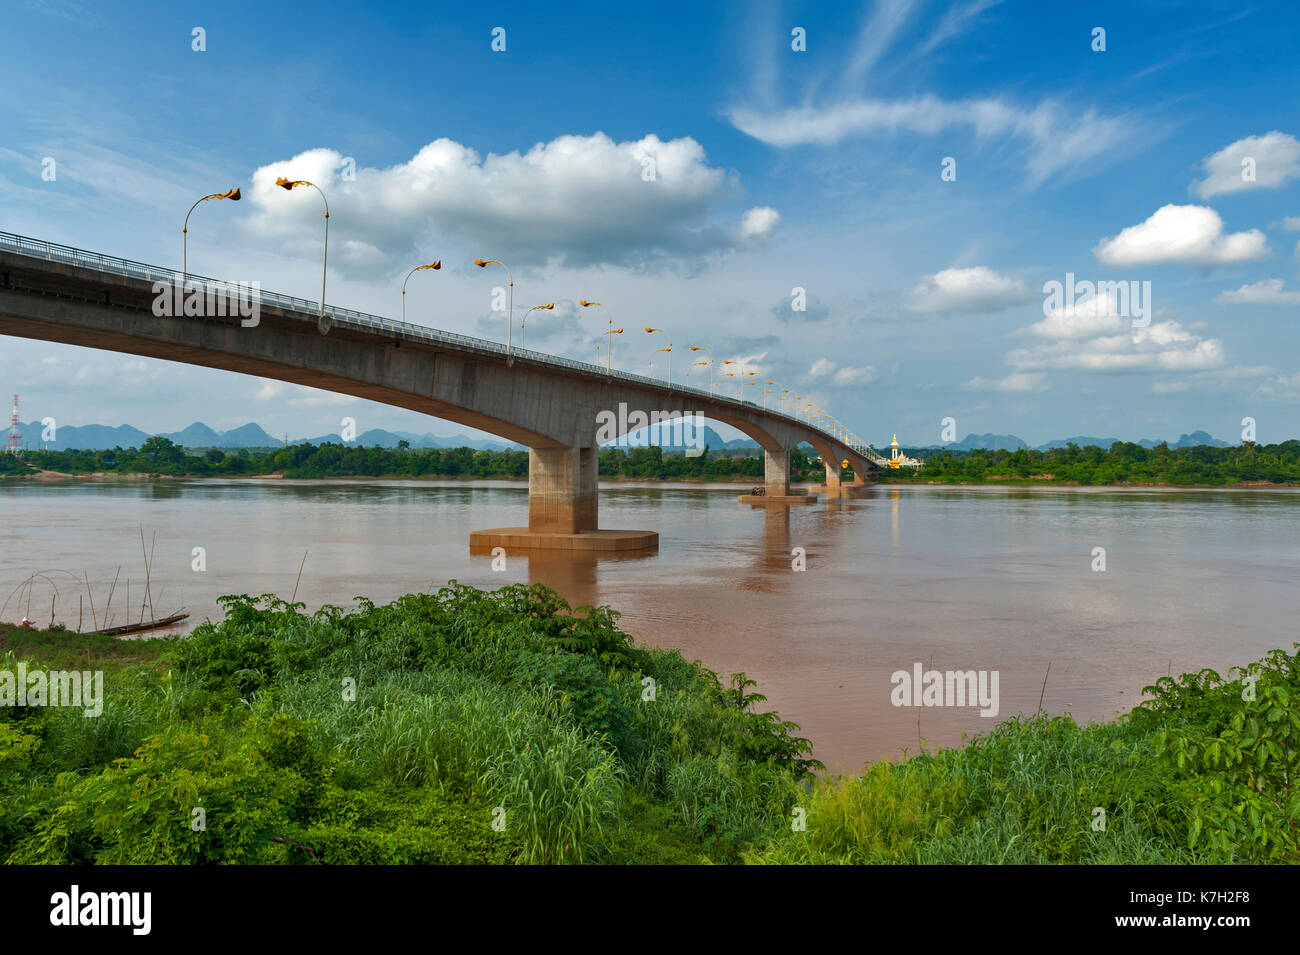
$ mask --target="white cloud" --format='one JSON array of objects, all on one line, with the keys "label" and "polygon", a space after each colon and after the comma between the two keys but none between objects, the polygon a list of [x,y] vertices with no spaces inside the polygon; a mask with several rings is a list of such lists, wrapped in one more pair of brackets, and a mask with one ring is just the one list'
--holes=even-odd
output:
[{"label": "white cloud", "polygon": [[843,71],[843,81],[850,86],[857,85],[865,78],[911,17],[916,6],[913,0],[883,0],[875,5],[870,16],[863,21],[851,59]]},{"label": "white cloud", "polygon": [[1269,251],[1264,234],[1258,229],[1224,235],[1222,219],[1216,211],[1206,206],[1168,204],[1162,207],[1142,223],[1125,228],[1116,237],[1103,239],[1093,250],[1098,260],[1105,264],[1120,267],[1149,264],[1172,263],[1191,265],[1208,265],[1240,262],[1265,257]]},{"label": "white cloud", "polygon": [[1234,291],[1223,291],[1213,300],[1218,304],[1253,304],[1276,305],[1293,305],[1300,304],[1300,291],[1284,291],[1284,280],[1270,278],[1251,284],[1242,286]]},{"label": "white cloud", "polygon": [[1280,223],[1283,229],[1287,231],[1300,231],[1300,216],[1289,216],[1283,218]]},{"label": "white cloud", "polygon": [[832,375],[832,384],[842,386],[848,386],[868,384],[876,380],[878,376],[878,372],[874,366],[868,365],[857,367],[845,367],[837,369],[836,364],[827,359],[823,358],[815,361],[807,373],[808,378],[815,380]]},{"label": "white cloud", "polygon": [[1120,334],[1132,326],[1132,318],[1120,315],[1115,294],[1103,294],[1080,303],[1067,305],[1054,310],[1041,321],[1018,333],[1054,340],[1086,340],[1109,334]]},{"label": "white cloud", "polygon": [[1292,375],[1279,375],[1261,384],[1256,390],[1256,394],[1262,398],[1286,402],[1300,402],[1300,372]]},{"label": "white cloud", "polygon": [[770,237],[780,219],[779,213],[771,207],[755,207],[747,211],[742,218],[738,233],[741,238],[747,240],[764,240]]},{"label": "white cloud", "polygon": [[[1105,315],[1083,334],[1011,351],[1006,357],[1007,364],[1022,370],[1065,369],[1098,372],[1131,371],[1193,371],[1221,367],[1226,359],[1221,340],[1198,337],[1173,320],[1136,328],[1115,325],[1126,321]],[[1027,330],[1031,334],[1043,334],[1050,318]]]},{"label": "white cloud", "polygon": [[1109,296],[1099,296],[1077,307],[1069,306],[1054,310],[1042,320],[1014,334],[1021,337],[1040,340],[1035,344],[1013,350],[1006,355],[1006,364],[1023,371],[1072,370],[1096,372],[1140,371],[1192,372],[1222,368],[1225,358],[1222,341],[1197,335],[1175,321],[1153,322],[1145,327],[1134,326],[1132,318],[1117,314],[1115,300]]},{"label": "white cloud", "polygon": [[962,31],[969,21],[988,9],[998,5],[1005,0],[972,0],[965,4],[958,3],[950,7],[939,24],[929,38],[922,45],[919,52],[924,54],[937,47]]},{"label": "white cloud", "polygon": [[314,189],[300,188],[287,193],[273,184],[278,176],[317,182],[328,197],[336,237],[331,244],[330,262],[351,273],[371,275],[408,257],[418,247],[430,244],[440,253],[449,240],[513,266],[551,262],[578,267],[599,264],[632,265],[669,257],[691,257],[753,245],[770,237],[780,217],[776,210],[766,206],[751,208],[733,225],[719,220],[718,208],[739,196],[736,176],[708,164],[701,144],[687,137],[664,142],[652,134],[636,141],[616,142],[601,132],[589,136],[565,135],[522,152],[483,156],[445,137],[428,144],[408,161],[383,169],[356,166],[354,182],[340,178],[346,159],[334,149],[314,149],[258,168],[246,195],[255,213],[242,224],[252,233],[281,239],[305,256],[319,254],[319,231],[323,207]]},{"label": "white cloud", "polygon": [[1026,392],[1046,390],[1049,386],[1047,375],[1039,372],[1013,372],[1001,379],[987,379],[981,376],[976,376],[966,383],[966,388],[973,390],[1004,392]]},{"label": "white cloud", "polygon": [[[1292,178],[1300,178],[1300,140],[1276,130],[1261,136],[1246,137],[1231,144],[1203,160],[1202,165],[1208,175],[1192,186],[1193,191],[1204,200],[1219,194],[1231,193],[1254,188],[1277,188]],[[1254,180],[1245,178],[1244,160],[1253,160]]]},{"label": "white cloud", "polygon": [[877,371],[872,365],[857,367],[846,367],[839,369],[835,374],[832,382],[836,385],[847,386],[867,384],[875,381],[877,377]]},{"label": "white cloud", "polygon": [[1030,300],[1032,294],[1028,286],[1021,280],[1001,275],[988,267],[979,266],[970,268],[943,270],[922,280],[908,295],[906,305],[909,310],[917,312],[941,312],[948,311],[981,312],[995,311]]},{"label": "white cloud", "polygon": [[255,394],[255,399],[261,401],[272,400],[277,398],[285,391],[285,384],[276,380],[260,378],[261,386]]},{"label": "white cloud", "polygon": [[974,100],[944,100],[930,94],[905,100],[850,100],[826,106],[805,105],[767,113],[745,108],[732,108],[727,116],[735,127],[749,136],[779,148],[806,144],[833,145],[847,139],[905,131],[934,137],[953,128],[967,127],[980,139],[1011,137],[1025,141],[1028,154],[1026,164],[1035,185],[1054,173],[1104,155],[1133,138],[1135,121],[1098,115],[1095,110],[1073,111],[1053,102],[1043,102],[1029,110],[994,98]]}]

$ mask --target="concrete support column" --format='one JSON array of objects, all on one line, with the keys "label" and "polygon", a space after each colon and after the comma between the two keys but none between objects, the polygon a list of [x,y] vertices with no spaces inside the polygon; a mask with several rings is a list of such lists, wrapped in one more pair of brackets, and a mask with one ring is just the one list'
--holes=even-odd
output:
[{"label": "concrete support column", "polygon": [[787,496],[789,492],[790,453],[787,448],[777,452],[765,449],[765,490],[766,496]]},{"label": "concrete support column", "polygon": [[828,492],[837,491],[841,485],[841,466],[839,460],[825,460],[826,480],[826,485]]},{"label": "concrete support column", "polygon": [[867,482],[861,473],[855,468],[853,483],[854,486],[864,486]]},{"label": "concrete support column", "polygon": [[556,448],[530,449],[529,480],[529,532],[572,534],[597,530],[598,509],[597,448]]},{"label": "concrete support column", "polygon": [[580,531],[595,531],[598,527],[599,476],[598,472],[599,458],[599,447],[592,446],[578,449],[579,457],[579,478],[578,517]]}]

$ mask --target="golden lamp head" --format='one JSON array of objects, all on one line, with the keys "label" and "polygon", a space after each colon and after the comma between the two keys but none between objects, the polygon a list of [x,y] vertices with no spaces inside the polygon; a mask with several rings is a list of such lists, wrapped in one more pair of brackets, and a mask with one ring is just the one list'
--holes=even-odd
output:
[{"label": "golden lamp head", "polygon": [[601,303],[593,301],[584,300],[580,299],[578,304],[583,307],[597,306],[601,304]]},{"label": "golden lamp head", "polygon": [[660,328],[645,327],[645,332],[648,333],[663,332],[664,330]]},{"label": "golden lamp head", "polygon": [[498,265],[502,263],[494,260],[485,260],[478,258],[476,258],[473,263],[481,268],[484,268],[490,265]]},{"label": "golden lamp head", "polygon": [[689,346],[690,350],[707,350],[704,346]]},{"label": "golden lamp head", "polygon": [[311,185],[311,183],[304,181],[291,181],[284,177],[278,177],[275,184],[287,190],[292,190],[294,187],[302,185]]},{"label": "golden lamp head", "polygon": [[241,199],[241,190],[237,187],[225,193],[215,194],[204,197],[205,200],[210,199],[229,199],[237,201]]}]

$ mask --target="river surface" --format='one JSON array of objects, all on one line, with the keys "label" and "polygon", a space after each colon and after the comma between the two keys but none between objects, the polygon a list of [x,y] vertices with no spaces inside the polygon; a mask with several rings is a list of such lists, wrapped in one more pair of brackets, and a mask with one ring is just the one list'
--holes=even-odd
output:
[{"label": "river surface", "polygon": [[[293,593],[311,609],[363,595],[379,603],[453,579],[482,588],[537,581],[561,591],[572,604],[605,603],[622,612],[621,626],[646,642],[679,649],[722,675],[744,670],[781,715],[800,724],[831,772],[851,772],[873,760],[959,742],[1018,712],[1069,712],[1081,721],[1108,719],[1137,703],[1143,686],[1166,674],[1244,664],[1294,642],[1300,561],[1300,492],[1043,488],[869,487],[854,499],[790,508],[752,508],[735,500],[748,486],[601,485],[601,527],[658,530],[661,546],[652,556],[597,558],[554,553],[508,556],[502,570],[468,548],[470,530],[527,524],[527,489],[522,483],[201,480],[145,482],[0,482],[5,519],[0,544],[0,619],[48,622],[53,589],[44,579],[13,597],[9,592],[33,573],[44,571],[58,588],[55,616],[70,626],[93,627],[83,574],[91,581],[99,627],[117,568],[111,623],[139,619],[145,577],[139,529],[148,548],[157,535],[149,588],[158,617],[184,606],[192,624],[221,617],[214,598],[227,593]],[[922,668],[998,672],[998,718],[982,717],[976,707],[894,706],[892,673]],[[795,548],[805,553],[806,571],[793,570]],[[195,571],[194,549],[203,547],[206,570]]]}]

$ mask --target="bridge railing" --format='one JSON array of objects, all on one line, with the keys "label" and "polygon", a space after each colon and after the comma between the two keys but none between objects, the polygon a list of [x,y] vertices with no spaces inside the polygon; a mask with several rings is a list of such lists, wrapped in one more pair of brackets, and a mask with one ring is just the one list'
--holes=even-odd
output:
[{"label": "bridge railing", "polygon": [[[878,464],[889,463],[871,448],[853,445],[788,413],[763,407],[752,402],[731,398],[688,385],[673,384],[633,373],[605,368],[594,364],[519,348],[508,348],[500,343],[415,324],[393,320],[373,314],[326,304],[325,310],[335,323],[385,332],[431,342],[465,346],[515,359],[524,359],[541,365],[569,369],[661,389],[693,395],[746,410],[753,409],[783,419],[820,436],[834,440]],[[0,231],[0,248],[28,256],[119,276],[174,285],[191,282],[203,283],[207,288],[218,288],[233,295],[248,294],[249,286],[93,252],[48,241]],[[259,289],[255,292],[260,303],[309,315],[317,315],[321,308],[319,302]]]}]

